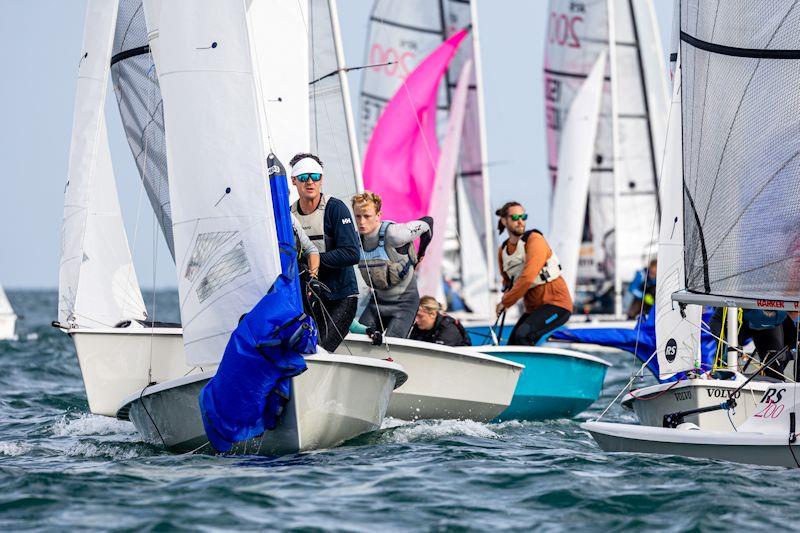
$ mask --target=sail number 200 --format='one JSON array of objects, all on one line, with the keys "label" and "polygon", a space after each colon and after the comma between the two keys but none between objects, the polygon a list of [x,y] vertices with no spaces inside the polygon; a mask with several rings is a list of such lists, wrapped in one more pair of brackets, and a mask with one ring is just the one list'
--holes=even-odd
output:
[{"label": "sail number 200", "polygon": [[562,46],[566,46],[572,48],[580,48],[580,43],[576,29],[576,25],[583,22],[583,16],[570,16],[566,14],[561,14],[551,11],[549,21],[548,38],[550,43],[554,43]]}]

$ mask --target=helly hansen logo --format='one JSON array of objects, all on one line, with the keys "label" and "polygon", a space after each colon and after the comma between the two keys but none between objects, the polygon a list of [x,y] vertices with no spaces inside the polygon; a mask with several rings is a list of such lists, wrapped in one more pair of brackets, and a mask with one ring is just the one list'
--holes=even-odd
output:
[{"label": "helly hansen logo", "polygon": [[342,219],[342,224],[352,224],[352,222],[351,218],[347,217]]}]

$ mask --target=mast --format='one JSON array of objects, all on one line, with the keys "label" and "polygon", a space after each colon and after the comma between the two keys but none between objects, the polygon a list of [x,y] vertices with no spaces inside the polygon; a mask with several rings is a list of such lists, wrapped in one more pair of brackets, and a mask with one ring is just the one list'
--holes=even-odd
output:
[{"label": "mast", "polygon": [[473,51],[473,57],[475,68],[475,74],[478,110],[481,165],[481,174],[483,193],[484,214],[487,273],[489,284],[489,310],[493,309],[496,304],[496,296],[497,296],[494,259],[495,253],[493,244],[488,164],[488,149],[486,139],[485,114],[483,95],[482,71],[478,25],[477,0],[471,0],[470,4],[472,25]]},{"label": "mast", "polygon": [[620,260],[620,234],[618,226],[621,219],[620,212],[620,189],[618,179],[619,144],[618,133],[618,86],[616,56],[616,36],[613,0],[607,0],[609,68],[610,78],[611,97],[612,152],[613,192],[614,216],[614,309],[616,316],[622,316],[622,294]]},{"label": "mast", "polygon": [[328,4],[330,12],[335,51],[338,65],[338,76],[340,81],[343,103],[345,110],[345,119],[347,128],[349,147],[351,155],[353,170],[356,182],[358,194],[364,192],[361,163],[356,135],[347,74],[347,69],[341,39],[341,35],[336,0],[328,0]]}]

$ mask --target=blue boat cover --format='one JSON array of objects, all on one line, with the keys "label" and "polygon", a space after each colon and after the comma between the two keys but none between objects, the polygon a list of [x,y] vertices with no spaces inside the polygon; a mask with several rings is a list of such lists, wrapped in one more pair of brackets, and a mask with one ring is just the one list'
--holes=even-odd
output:
[{"label": "blue boat cover", "polygon": [[[565,328],[556,330],[549,339],[577,343],[594,344],[616,348],[627,351],[633,354],[644,363],[649,360],[647,367],[659,381],[673,381],[685,378],[685,373],[680,373],[666,380],[660,380],[659,375],[659,368],[657,358],[650,356],[656,351],[655,318],[655,307],[653,307],[645,318],[640,318],[634,328],[599,328],[571,329]],[[711,335],[703,330],[701,334],[701,365],[703,372],[712,369],[717,343]],[[709,308],[705,308],[703,315],[703,322],[708,323],[713,311]]]},{"label": "blue boat cover", "polygon": [[274,154],[269,154],[269,181],[280,251],[281,273],[269,291],[250,312],[243,317],[229,340],[216,374],[202,390],[199,397],[205,431],[213,447],[220,452],[230,451],[234,443],[248,440],[276,427],[291,393],[291,379],[307,369],[303,354],[316,353],[317,331],[313,319],[304,314],[298,276],[298,270],[289,205],[288,188],[285,170]]}]

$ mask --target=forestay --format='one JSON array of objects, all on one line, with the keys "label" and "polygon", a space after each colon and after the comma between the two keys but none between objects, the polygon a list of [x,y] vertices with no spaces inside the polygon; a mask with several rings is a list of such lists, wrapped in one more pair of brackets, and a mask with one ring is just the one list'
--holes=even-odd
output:
[{"label": "forestay", "polygon": [[84,35],[79,65],[62,228],[62,244],[59,274],[59,322],[70,327],[111,327],[124,319],[143,319],[147,316],[132,262],[120,211],[103,111],[107,88],[109,67],[118,3],[99,0],[89,0],[86,11]]},{"label": "forestay", "polygon": [[159,46],[156,58],[164,103],[168,164],[183,335],[187,359],[190,364],[215,363],[219,361],[229,337],[242,315],[249,311],[271,287],[279,271],[277,240],[271,199],[268,194],[266,156],[262,142],[244,1],[218,3],[212,0],[171,0],[158,7],[147,0],[148,20],[158,21]]},{"label": "forestay", "polygon": [[341,199],[348,205],[351,197],[363,190],[359,155],[350,103],[350,95],[342,46],[335,0],[310,0],[307,27],[309,42],[310,94],[310,127],[311,151],[320,157],[324,163],[326,172],[325,193]]},{"label": "forestay", "polygon": [[[589,252],[583,256],[579,275],[582,282],[594,279],[614,279],[616,267],[620,278],[629,279],[642,264],[648,248],[654,239],[653,225],[658,213],[657,180],[665,136],[667,102],[666,71],[662,56],[660,39],[651,1],[643,0],[619,0],[597,1],[550,0],[545,59],[545,100],[548,166],[552,182],[557,185],[559,171],[558,162],[563,151],[575,152],[592,148],[563,142],[563,128],[571,105],[600,53],[610,49],[598,127],[592,154],[593,163],[588,195],[576,196],[572,201],[572,212],[588,201],[588,208],[582,240]],[[611,71],[616,73],[617,108],[613,105]],[[618,199],[619,224],[615,219],[615,195]],[[613,21],[609,21],[609,5],[614,13]],[[616,37],[609,43],[609,33],[612,29]],[[561,257],[565,250],[557,250]],[[615,149],[614,138],[619,140]]]},{"label": "forestay", "polygon": [[681,44],[683,104],[683,172],[686,287],[690,294],[677,297],[685,301],[704,300],[717,306],[733,302],[736,306],[796,309],[800,294],[800,192],[797,185],[800,161],[800,92],[794,88],[800,83],[800,6],[795,2],[772,3],[769,10],[758,0],[738,0],[721,4],[697,0],[681,0]]},{"label": "forestay", "polygon": [[156,71],[148,42],[147,28],[142,0],[120,0],[111,60],[111,73],[114,90],[124,130],[146,192],[173,259],[174,261],[174,248],[167,168],[163,110],[163,104]]}]

